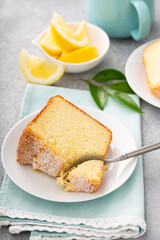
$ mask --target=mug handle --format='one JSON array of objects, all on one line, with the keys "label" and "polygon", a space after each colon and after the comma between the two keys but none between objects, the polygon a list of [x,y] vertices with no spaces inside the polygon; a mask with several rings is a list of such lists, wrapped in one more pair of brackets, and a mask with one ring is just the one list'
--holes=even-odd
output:
[{"label": "mug handle", "polygon": [[131,0],[131,2],[135,8],[137,12],[138,16],[139,24],[139,28],[137,29],[132,30],[130,33],[133,39],[139,41],[137,40],[141,40],[145,38],[149,35],[151,24],[151,18],[150,13],[148,7],[145,3],[145,2],[137,0]]}]

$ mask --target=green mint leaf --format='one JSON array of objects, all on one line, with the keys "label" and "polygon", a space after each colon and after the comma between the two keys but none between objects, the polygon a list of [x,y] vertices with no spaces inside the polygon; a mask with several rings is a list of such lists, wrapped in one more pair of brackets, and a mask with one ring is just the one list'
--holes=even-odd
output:
[{"label": "green mint leaf", "polygon": [[121,82],[108,85],[106,86],[114,90],[120,91],[123,92],[130,94],[134,94],[133,90],[131,89],[127,82],[128,81],[125,81]]},{"label": "green mint leaf", "polygon": [[108,90],[107,92],[113,97],[121,102],[126,105],[133,110],[139,113],[143,113],[136,103],[130,96],[125,93],[117,91],[112,90],[114,91],[112,91]]},{"label": "green mint leaf", "polygon": [[115,80],[126,80],[126,78],[124,74],[117,70],[113,69],[108,69],[101,71],[95,75],[95,76],[91,79],[96,81],[99,82],[105,82]]},{"label": "green mint leaf", "polygon": [[91,94],[94,100],[98,107],[102,110],[104,109],[104,106],[106,102],[108,95],[106,91],[105,92],[104,88],[94,85],[89,82],[88,83],[90,91]]}]

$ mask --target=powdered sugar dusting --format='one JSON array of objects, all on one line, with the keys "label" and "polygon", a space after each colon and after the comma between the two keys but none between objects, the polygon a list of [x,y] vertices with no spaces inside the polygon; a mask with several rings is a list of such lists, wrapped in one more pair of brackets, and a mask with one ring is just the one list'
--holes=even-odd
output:
[{"label": "powdered sugar dusting", "polygon": [[58,158],[58,156],[49,148],[45,146],[39,141],[37,139],[30,131],[26,130],[24,130],[20,138],[17,150],[17,162],[18,162],[23,165],[26,164],[31,164],[33,165],[33,169],[38,169],[44,172],[53,177],[58,177],[63,168],[65,161],[62,159]]},{"label": "powdered sugar dusting", "polygon": [[100,184],[101,183],[95,183],[92,181],[86,178],[84,178],[80,176],[76,176],[72,178],[68,178],[70,182],[67,184],[66,191],[72,191],[81,192],[79,191],[91,193],[94,192],[99,188]]},{"label": "powdered sugar dusting", "polygon": [[36,141],[35,140],[35,145],[36,145],[35,149],[37,149],[36,154],[33,159],[33,169],[38,169],[46,173],[51,176],[55,177],[60,175],[60,173],[62,170],[64,165],[64,161],[63,161],[48,148],[43,146],[42,144]]}]

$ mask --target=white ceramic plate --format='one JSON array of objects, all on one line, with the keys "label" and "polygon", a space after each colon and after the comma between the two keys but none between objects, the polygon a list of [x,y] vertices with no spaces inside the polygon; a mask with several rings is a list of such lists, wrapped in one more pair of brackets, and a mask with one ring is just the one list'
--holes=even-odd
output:
[{"label": "white ceramic plate", "polygon": [[[33,171],[32,166],[22,166],[16,162],[16,151],[19,138],[23,130],[30,121],[34,118],[37,113],[32,113],[34,114],[29,115],[20,121],[10,130],[3,143],[2,150],[2,161],[4,168],[8,175],[15,184],[25,191],[35,196],[48,200],[60,202],[78,202],[95,199],[103,196],[110,193],[121,186],[131,175],[135,168],[137,162],[137,158],[133,158],[119,163],[113,163],[109,165],[109,170],[104,172],[102,183],[100,187],[97,192],[90,194],[85,193],[69,192],[64,192],[63,187],[59,186],[56,182],[56,178],[53,178],[44,173],[37,171],[38,172]],[[102,123],[112,130],[113,136],[113,140],[110,146],[109,150],[107,154],[107,158],[111,158],[116,156],[136,149],[136,145],[135,141],[133,137],[128,130],[120,121],[105,113],[101,111],[89,108],[80,108]]]},{"label": "white ceramic plate", "polygon": [[[107,33],[97,26],[93,24],[87,23],[88,33],[90,42],[89,45],[95,45],[97,48],[99,56],[98,57],[87,62],[79,63],[65,63],[58,60],[53,57],[52,57],[45,52],[40,45],[40,40],[44,34],[47,30],[47,29],[43,32],[35,39],[32,42],[41,52],[45,58],[51,61],[53,61],[59,64],[64,64],[65,66],[65,72],[73,73],[77,73],[87,71],[98,65],[104,58],[107,53],[108,49],[109,49],[110,41],[108,36]],[[74,29],[79,25],[79,22],[71,22],[67,24]]]},{"label": "white ceramic plate", "polygon": [[149,42],[137,48],[130,56],[127,61],[125,71],[126,77],[128,82],[130,86],[137,95],[147,102],[157,107],[160,107],[160,99],[157,98],[152,95],[148,87],[146,80],[145,71],[144,66],[142,60],[143,53],[146,47],[152,43],[158,40],[159,39],[155,39],[155,40]]}]

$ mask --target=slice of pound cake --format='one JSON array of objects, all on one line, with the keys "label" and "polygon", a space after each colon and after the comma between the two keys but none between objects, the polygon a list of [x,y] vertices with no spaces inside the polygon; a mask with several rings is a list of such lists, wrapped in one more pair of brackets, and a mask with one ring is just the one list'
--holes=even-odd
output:
[{"label": "slice of pound cake", "polygon": [[100,160],[90,160],[88,161],[83,163],[79,165],[68,173],[66,177],[64,178],[65,175],[61,174],[63,175],[57,179],[58,184],[59,184],[65,187],[65,191],[80,192],[84,192],[91,193],[97,191],[101,183],[102,179],[103,172],[103,168],[104,162]]},{"label": "slice of pound cake", "polygon": [[150,90],[152,94],[158,98],[160,98],[160,40],[159,40],[148,46],[145,50],[143,56],[143,62],[145,69],[145,73],[148,85]]},{"label": "slice of pound cake", "polygon": [[86,155],[95,154],[105,157],[112,139],[112,132],[105,126],[65,99],[61,96],[57,95],[49,99],[47,104],[40,112],[27,126],[24,130],[19,140],[17,151],[17,162],[21,164],[32,164],[34,169],[38,169],[54,177],[59,176],[64,168],[77,159]]}]

